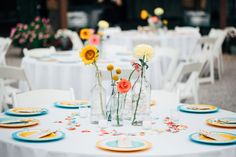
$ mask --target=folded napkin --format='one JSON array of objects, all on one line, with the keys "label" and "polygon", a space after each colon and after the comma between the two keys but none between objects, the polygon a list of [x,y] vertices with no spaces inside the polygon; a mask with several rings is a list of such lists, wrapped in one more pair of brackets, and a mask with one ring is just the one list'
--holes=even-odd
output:
[{"label": "folded napkin", "polygon": [[42,130],[36,133],[29,136],[28,137],[28,138],[35,139],[43,138],[53,133],[56,133],[58,131],[56,130],[52,130],[48,129],[46,130]]},{"label": "folded napkin", "polygon": [[34,113],[41,112],[44,110],[39,108],[39,109],[34,108],[36,109],[31,108],[33,109],[19,109],[15,110],[15,112],[20,113]]},{"label": "folded napkin", "polygon": [[205,106],[188,106],[185,108],[189,109],[194,110],[210,110],[212,108]]},{"label": "folded napkin", "polygon": [[214,132],[204,131],[206,130],[200,130],[199,134],[204,136],[213,140],[220,141],[226,141],[230,139],[226,138],[219,134]]},{"label": "folded napkin", "polygon": [[236,120],[224,120],[218,119],[217,122],[224,124],[236,124]]}]

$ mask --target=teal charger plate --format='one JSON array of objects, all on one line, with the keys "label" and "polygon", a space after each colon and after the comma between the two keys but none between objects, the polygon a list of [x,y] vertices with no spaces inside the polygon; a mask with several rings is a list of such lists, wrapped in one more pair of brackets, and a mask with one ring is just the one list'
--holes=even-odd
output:
[{"label": "teal charger plate", "polygon": [[[15,132],[12,134],[12,138],[19,141],[28,142],[48,142],[60,140],[64,138],[65,137],[65,133],[61,131],[57,131],[56,134],[57,136],[52,138],[48,138],[34,139],[27,138],[20,136],[20,134],[27,131],[28,130],[22,130],[20,131]],[[34,130],[30,130],[28,131],[32,131]]]},{"label": "teal charger plate", "polygon": [[42,108],[41,112],[29,113],[21,113],[13,112],[12,109],[7,110],[5,113],[5,114],[13,116],[37,116],[44,115],[48,113],[48,109],[44,108]]},{"label": "teal charger plate", "polygon": [[223,145],[232,144],[236,144],[236,134],[229,133],[225,132],[216,132],[216,133],[229,135],[230,136],[235,136],[235,139],[234,139],[227,141],[220,141],[210,140],[206,140],[200,139],[199,134],[199,132],[196,132],[191,134],[190,133],[189,138],[190,140],[197,143],[207,144],[214,145]]},{"label": "teal charger plate", "polygon": [[[215,109],[209,110],[193,110],[186,108],[186,105],[180,105],[176,108],[180,111],[190,113],[196,113],[200,114],[209,113],[213,113],[218,112],[220,108],[216,106],[215,107],[214,105]],[[213,105],[209,105],[212,106],[213,108]]]}]

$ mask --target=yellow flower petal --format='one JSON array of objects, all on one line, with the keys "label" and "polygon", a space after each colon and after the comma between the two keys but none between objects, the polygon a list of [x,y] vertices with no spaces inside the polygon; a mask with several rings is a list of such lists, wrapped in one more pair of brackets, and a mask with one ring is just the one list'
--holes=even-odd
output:
[{"label": "yellow flower petal", "polygon": [[112,78],[115,82],[116,81],[119,79],[119,76],[117,75],[113,75]]},{"label": "yellow flower petal", "polygon": [[107,70],[110,71],[111,71],[115,68],[114,67],[112,64],[108,64],[107,66]]},{"label": "yellow flower petal", "polygon": [[119,68],[116,69],[116,74],[121,74],[121,69]]}]

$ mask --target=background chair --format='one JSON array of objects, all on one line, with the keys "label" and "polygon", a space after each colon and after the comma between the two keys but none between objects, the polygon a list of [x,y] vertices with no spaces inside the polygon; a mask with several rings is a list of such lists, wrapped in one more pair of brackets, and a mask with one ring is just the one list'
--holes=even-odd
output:
[{"label": "background chair", "polygon": [[213,50],[213,61],[217,60],[216,61],[217,63],[217,67],[219,79],[223,78],[222,77],[223,71],[224,71],[223,56],[222,47],[224,40],[225,39],[227,34],[227,30],[215,29],[212,28],[210,31],[208,36],[214,38],[216,38],[216,40]]},{"label": "background chair", "polygon": [[178,93],[180,100],[184,100],[189,98],[193,98],[194,99],[194,103],[198,103],[198,96],[199,82],[198,78],[199,76],[199,72],[200,72],[202,67],[201,63],[197,62],[195,63],[180,63],[177,68],[172,78],[169,82],[165,84],[165,88],[164,89],[171,92],[175,92]]},{"label": "background chair", "polygon": [[182,27],[176,26],[175,29],[176,32],[183,33],[194,33],[199,34],[200,32],[200,31],[199,27],[191,27],[185,26],[187,27]]},{"label": "background chair", "polygon": [[24,48],[23,50],[24,56],[27,56],[37,58],[45,57],[49,56],[53,53],[56,53],[56,51],[55,47],[52,46],[48,48],[40,48],[30,49]]},{"label": "background chair", "polygon": [[51,105],[55,102],[60,101],[75,100],[74,94],[74,90],[73,89],[65,90],[47,89],[40,89],[38,90],[34,90],[22,93],[13,93],[13,101],[14,107],[44,107],[50,105]]},{"label": "background chair", "polygon": [[[18,92],[22,92],[18,87],[18,85],[19,81],[23,81],[26,82],[27,86],[28,86],[28,90],[31,90],[32,87],[30,82],[27,77],[24,71],[24,69],[16,67],[8,66],[0,66],[0,81],[1,81],[3,85],[2,86],[2,91],[1,91],[4,96],[5,104],[12,104],[11,95],[13,92],[18,93]],[[8,81],[9,80],[11,80],[11,83],[4,83]],[[13,84],[12,80],[16,81]]]},{"label": "background chair", "polygon": [[215,75],[214,68],[213,54],[213,50],[216,40],[215,38],[211,38],[207,36],[203,37],[201,37],[197,42],[192,52],[191,52],[187,62],[198,62],[202,65],[200,74],[199,83],[209,83],[209,82],[213,84],[215,80],[214,75]]},{"label": "background chair", "polygon": [[1,36],[0,41],[0,65],[6,65],[6,55],[8,51],[12,41],[10,38],[2,38]]}]

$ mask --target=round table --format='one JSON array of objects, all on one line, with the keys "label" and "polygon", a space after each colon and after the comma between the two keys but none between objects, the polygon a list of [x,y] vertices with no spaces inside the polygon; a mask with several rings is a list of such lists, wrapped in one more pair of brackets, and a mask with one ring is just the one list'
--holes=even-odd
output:
[{"label": "round table", "polygon": [[[111,137],[111,135],[98,136],[99,126],[88,124],[89,118],[80,119],[81,126],[75,130],[72,131],[67,129],[68,127],[65,118],[73,112],[77,112],[77,109],[67,109],[57,108],[52,105],[48,107],[49,113],[46,115],[35,117],[40,120],[40,125],[31,128],[58,128],[66,134],[65,138],[61,140],[52,142],[36,143],[23,142],[12,139],[11,135],[12,133],[22,129],[12,129],[0,128],[0,152],[2,157],[64,157],[62,156],[71,157],[118,157],[122,156],[127,157],[187,157],[236,157],[236,145],[208,145],[196,143],[189,140],[188,135],[201,129],[212,131],[224,131],[232,133],[236,133],[236,129],[226,129],[214,127],[205,124],[205,120],[210,117],[220,117],[229,116],[235,117],[236,113],[222,110],[216,113],[206,114],[192,114],[175,111],[179,118],[180,122],[186,124],[188,128],[177,133],[170,133],[168,132],[148,134],[138,137],[146,140],[152,143],[152,148],[145,151],[129,153],[122,153],[106,151],[96,148],[96,141]],[[169,115],[169,111],[163,108],[157,106],[157,115],[161,119],[157,120],[157,125],[153,128],[161,126],[162,120],[164,117]],[[108,128],[111,129],[115,129],[121,132],[123,131],[128,132],[136,132],[143,131],[141,127],[125,126],[127,127]],[[91,132],[81,133],[84,129],[92,131]],[[55,121],[60,121],[63,123],[55,123]]]},{"label": "round table", "polygon": [[179,51],[180,53],[180,59],[186,59],[189,55],[194,47],[197,41],[201,36],[199,33],[184,33],[176,32],[172,30],[167,31],[158,33],[152,32],[140,32],[136,30],[131,30],[127,31],[123,31],[118,33],[114,33],[110,35],[109,39],[105,40],[103,44],[104,48],[107,45],[120,45],[127,48],[129,50],[128,51],[132,52],[135,46],[138,44],[144,43],[149,44],[155,47],[156,46],[164,47],[173,48]]}]

